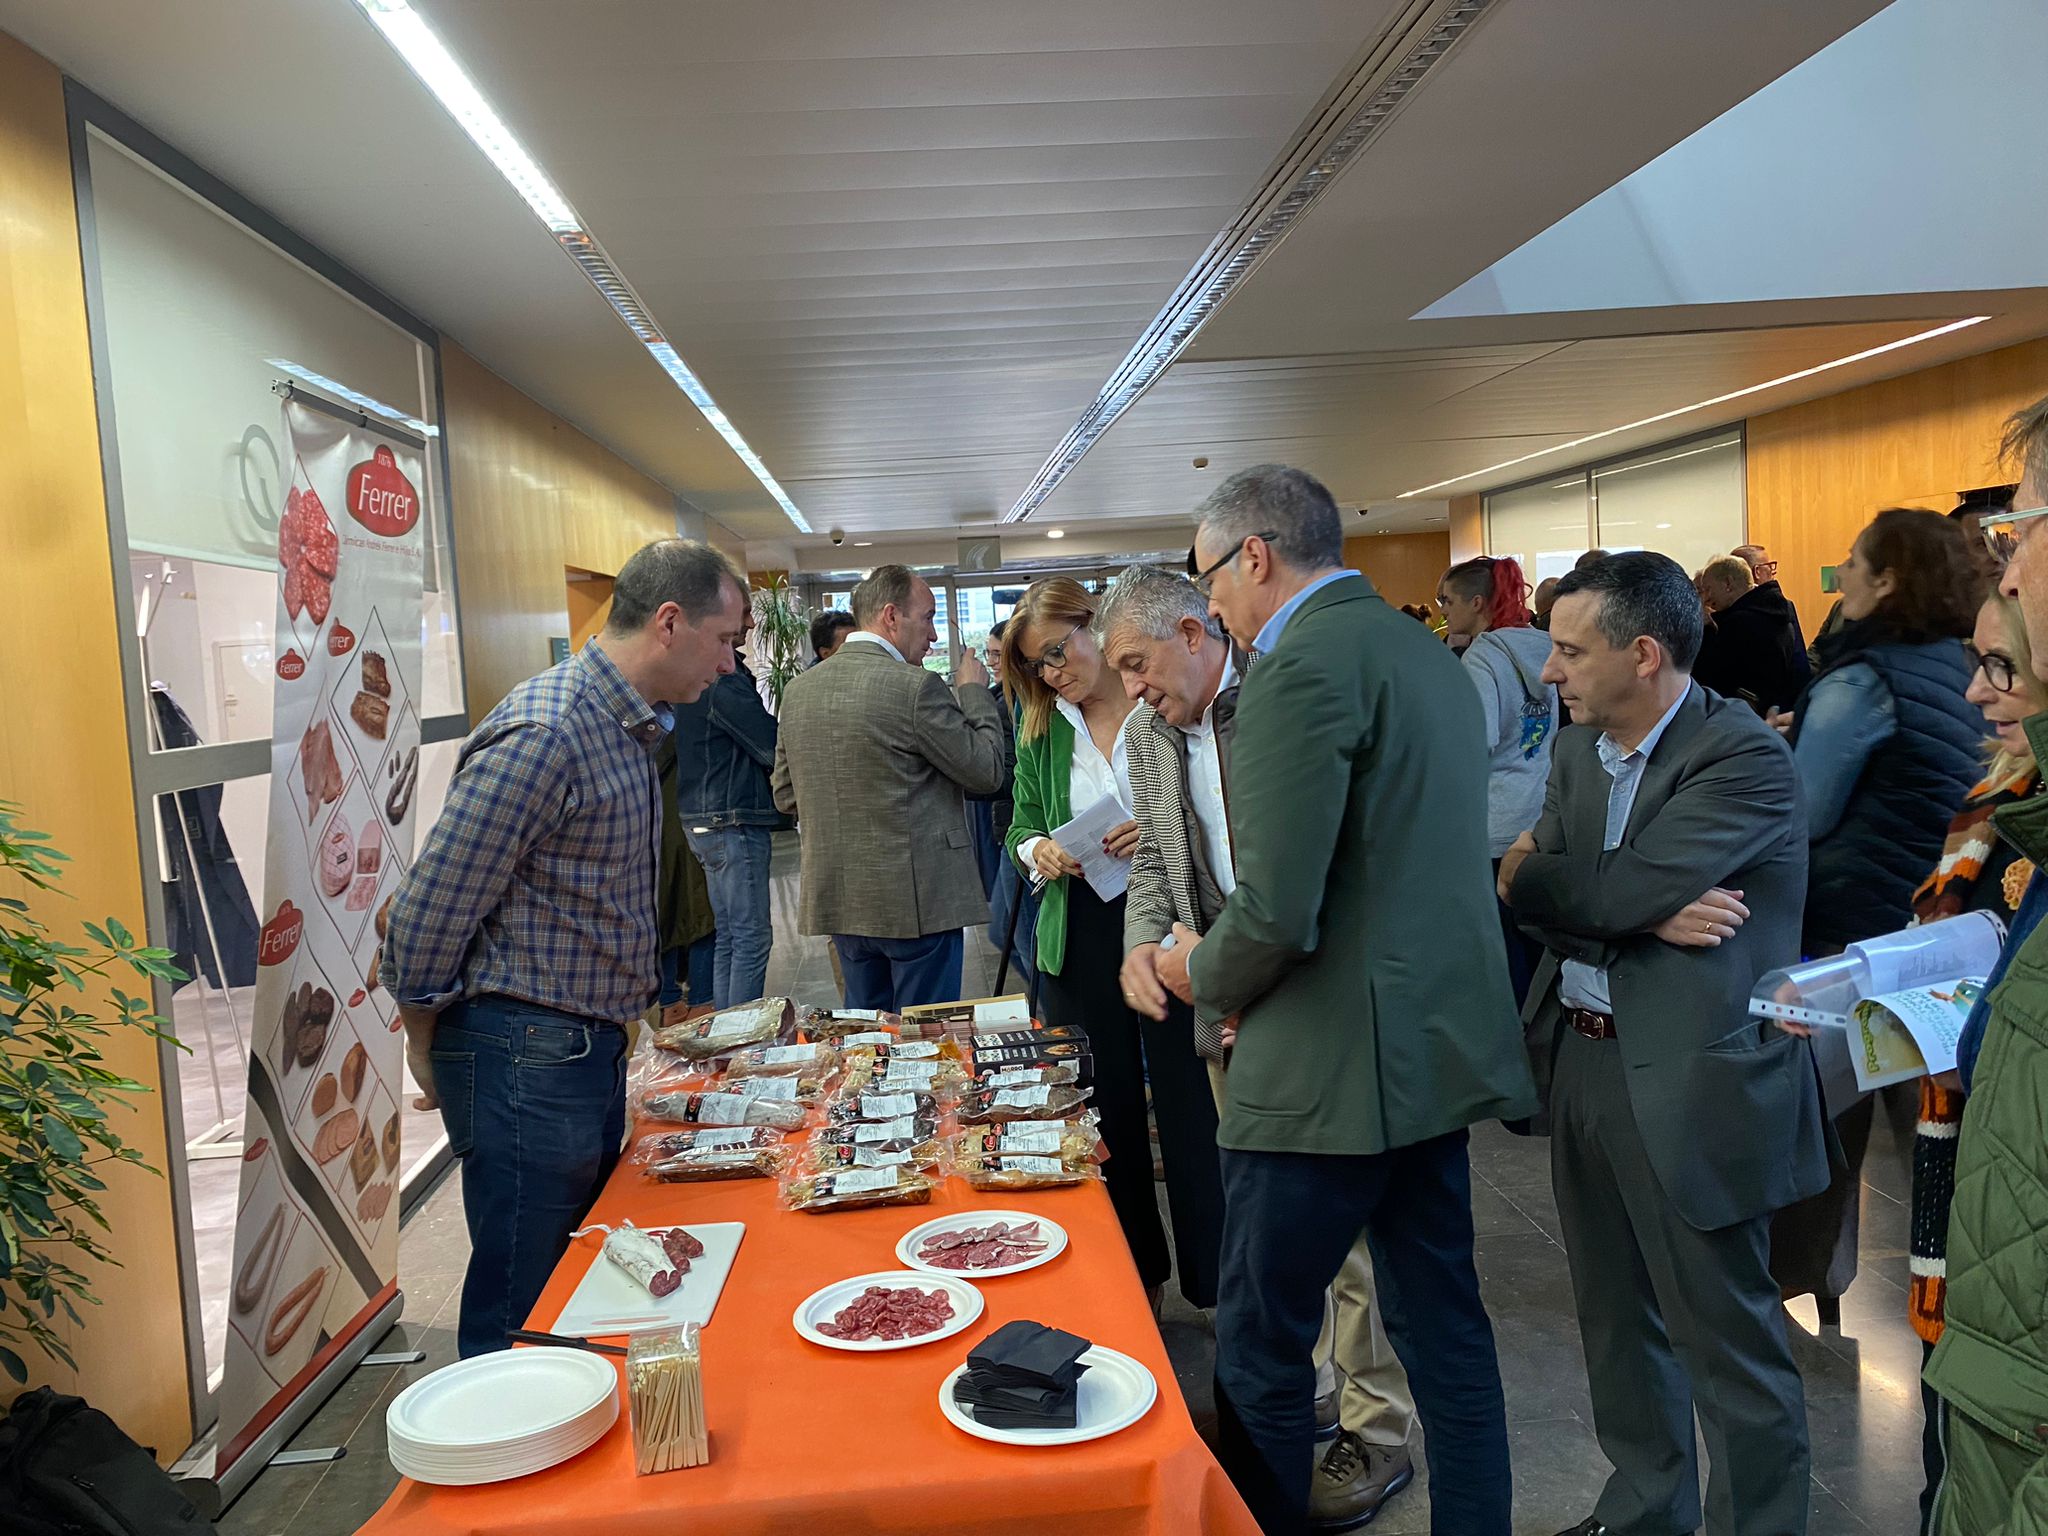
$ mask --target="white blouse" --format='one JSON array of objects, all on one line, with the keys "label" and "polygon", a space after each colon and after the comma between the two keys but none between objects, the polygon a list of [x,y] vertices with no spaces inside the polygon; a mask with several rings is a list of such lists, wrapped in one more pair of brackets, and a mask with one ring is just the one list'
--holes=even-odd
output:
[{"label": "white blouse", "polygon": [[[1076,814],[1105,796],[1114,796],[1128,813],[1134,800],[1129,777],[1126,732],[1136,710],[1127,713],[1118,730],[1111,757],[1106,760],[1093,738],[1080,709],[1062,697],[1055,697],[1054,705],[1073,727],[1074,745],[1070,769],[1070,814]],[[1027,870],[1033,868],[1038,837],[1026,838],[1017,849],[1018,860]]]}]

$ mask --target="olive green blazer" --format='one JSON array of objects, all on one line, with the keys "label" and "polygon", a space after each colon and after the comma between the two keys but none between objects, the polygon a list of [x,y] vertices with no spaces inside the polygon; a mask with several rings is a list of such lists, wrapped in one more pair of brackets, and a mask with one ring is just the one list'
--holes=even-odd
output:
[{"label": "olive green blazer", "polygon": [[1238,885],[1189,962],[1198,1007],[1214,1017],[1242,1014],[1218,1141],[1226,1149],[1368,1155],[1439,1136],[1484,1119],[1529,1116],[1536,1100],[1508,977],[1487,841],[1487,755],[1478,700],[1449,649],[1411,618],[1394,610],[1363,577],[1334,583],[1310,595],[1241,686],[1231,762],[1230,818]]}]

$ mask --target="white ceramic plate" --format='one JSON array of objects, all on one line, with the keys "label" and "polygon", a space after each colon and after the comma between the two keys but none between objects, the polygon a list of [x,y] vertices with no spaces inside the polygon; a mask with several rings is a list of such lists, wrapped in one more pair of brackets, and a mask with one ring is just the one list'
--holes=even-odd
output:
[{"label": "white ceramic plate", "polygon": [[1159,1395],[1155,1378],[1145,1366],[1122,1353],[1097,1344],[1079,1357],[1089,1368],[1077,1385],[1077,1423],[1072,1429],[1011,1429],[982,1425],[953,1400],[954,1383],[968,1371],[964,1363],[947,1375],[940,1385],[939,1400],[945,1418],[966,1433],[993,1442],[1023,1446],[1063,1446],[1100,1438],[1128,1428],[1147,1413]]},{"label": "white ceramic plate", "polygon": [[602,1337],[693,1322],[702,1326],[710,1321],[746,1229],[742,1222],[721,1223],[664,1223],[683,1226],[703,1244],[706,1251],[694,1260],[675,1291],[657,1299],[617,1265],[602,1256],[602,1234],[592,1233],[575,1240],[571,1249],[590,1253],[589,1269],[548,1331],[580,1337]]},{"label": "white ceramic plate", "polygon": [[[1019,1273],[1047,1264],[1066,1249],[1069,1239],[1064,1227],[1049,1218],[1017,1210],[990,1209],[964,1211],[929,1220],[907,1232],[896,1246],[896,1255],[907,1267],[930,1274],[962,1278],[976,1281]],[[1044,1253],[1014,1265],[984,1269],[939,1269],[918,1258],[919,1247],[926,1239],[940,1233],[992,1225],[1000,1220],[1015,1224],[1036,1222],[1047,1245]]]},{"label": "white ceramic plate", "polygon": [[[822,1288],[799,1305],[792,1318],[797,1332],[807,1340],[825,1347],[856,1352],[878,1352],[926,1345],[956,1335],[974,1323],[983,1311],[984,1301],[976,1288],[956,1276],[902,1271],[887,1271],[853,1277]],[[818,1323],[829,1322],[872,1284],[894,1289],[945,1290],[951,1298],[955,1315],[939,1329],[898,1340],[879,1339],[858,1341],[835,1338],[818,1331]]]}]

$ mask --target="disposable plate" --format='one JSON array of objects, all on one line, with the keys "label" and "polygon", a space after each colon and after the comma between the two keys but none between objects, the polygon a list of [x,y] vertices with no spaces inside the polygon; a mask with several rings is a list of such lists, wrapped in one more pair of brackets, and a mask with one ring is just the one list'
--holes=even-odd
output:
[{"label": "disposable plate", "polygon": [[[1015,1210],[991,1209],[962,1211],[929,1220],[910,1230],[896,1245],[896,1257],[909,1268],[944,1276],[955,1276],[976,1281],[1024,1272],[1050,1262],[1066,1249],[1069,1237],[1061,1224],[1037,1214]],[[1035,1221],[1047,1246],[1041,1254],[1010,1266],[984,1269],[949,1269],[936,1267],[918,1258],[918,1249],[927,1238],[940,1233],[1006,1222],[1016,1225]]]},{"label": "disposable plate", "polygon": [[[796,1310],[792,1319],[797,1332],[807,1340],[825,1347],[856,1352],[878,1352],[916,1347],[954,1336],[973,1324],[983,1311],[983,1299],[975,1287],[956,1276],[918,1272],[886,1271],[849,1278],[825,1287],[809,1296]],[[901,1339],[851,1340],[836,1338],[819,1331],[818,1324],[828,1322],[872,1285],[890,1289],[945,1290],[953,1301],[953,1316],[937,1330]]]},{"label": "disposable plate", "polygon": [[1118,1351],[1096,1344],[1079,1357],[1089,1367],[1077,1385],[1077,1423],[1072,1429],[1007,1429],[979,1424],[953,1397],[954,1384],[968,1371],[964,1363],[946,1376],[938,1392],[943,1415],[963,1432],[993,1442],[1023,1446],[1063,1446],[1100,1438],[1128,1428],[1146,1414],[1157,1399],[1157,1382],[1147,1367]]}]

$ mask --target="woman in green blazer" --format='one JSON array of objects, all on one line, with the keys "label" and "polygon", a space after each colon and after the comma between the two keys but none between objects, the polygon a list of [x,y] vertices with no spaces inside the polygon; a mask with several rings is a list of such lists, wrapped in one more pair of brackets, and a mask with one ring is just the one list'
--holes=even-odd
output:
[{"label": "woman in green blazer", "polygon": [[1152,1114],[1157,1118],[1182,1294],[1197,1308],[1215,1306],[1222,1212],[1214,1098],[1193,1041],[1192,1011],[1176,1003],[1161,1022],[1131,1011],[1121,995],[1125,899],[1101,900],[1081,876],[1081,865],[1049,833],[1107,795],[1125,808],[1102,850],[1127,862],[1138,841],[1123,740],[1134,705],[1089,632],[1097,601],[1069,577],[1034,583],[1019,603],[1003,635],[1005,689],[1022,714],[1018,732],[1013,817],[1005,845],[1029,878],[1043,883],[1037,930],[1040,1011],[1047,1024],[1076,1024],[1088,1033],[1094,1065],[1094,1103],[1109,1156],[1105,1169],[1108,1190],[1141,1277],[1156,1301],[1172,1268],[1157,1206],[1146,1092],[1149,1075]]}]

